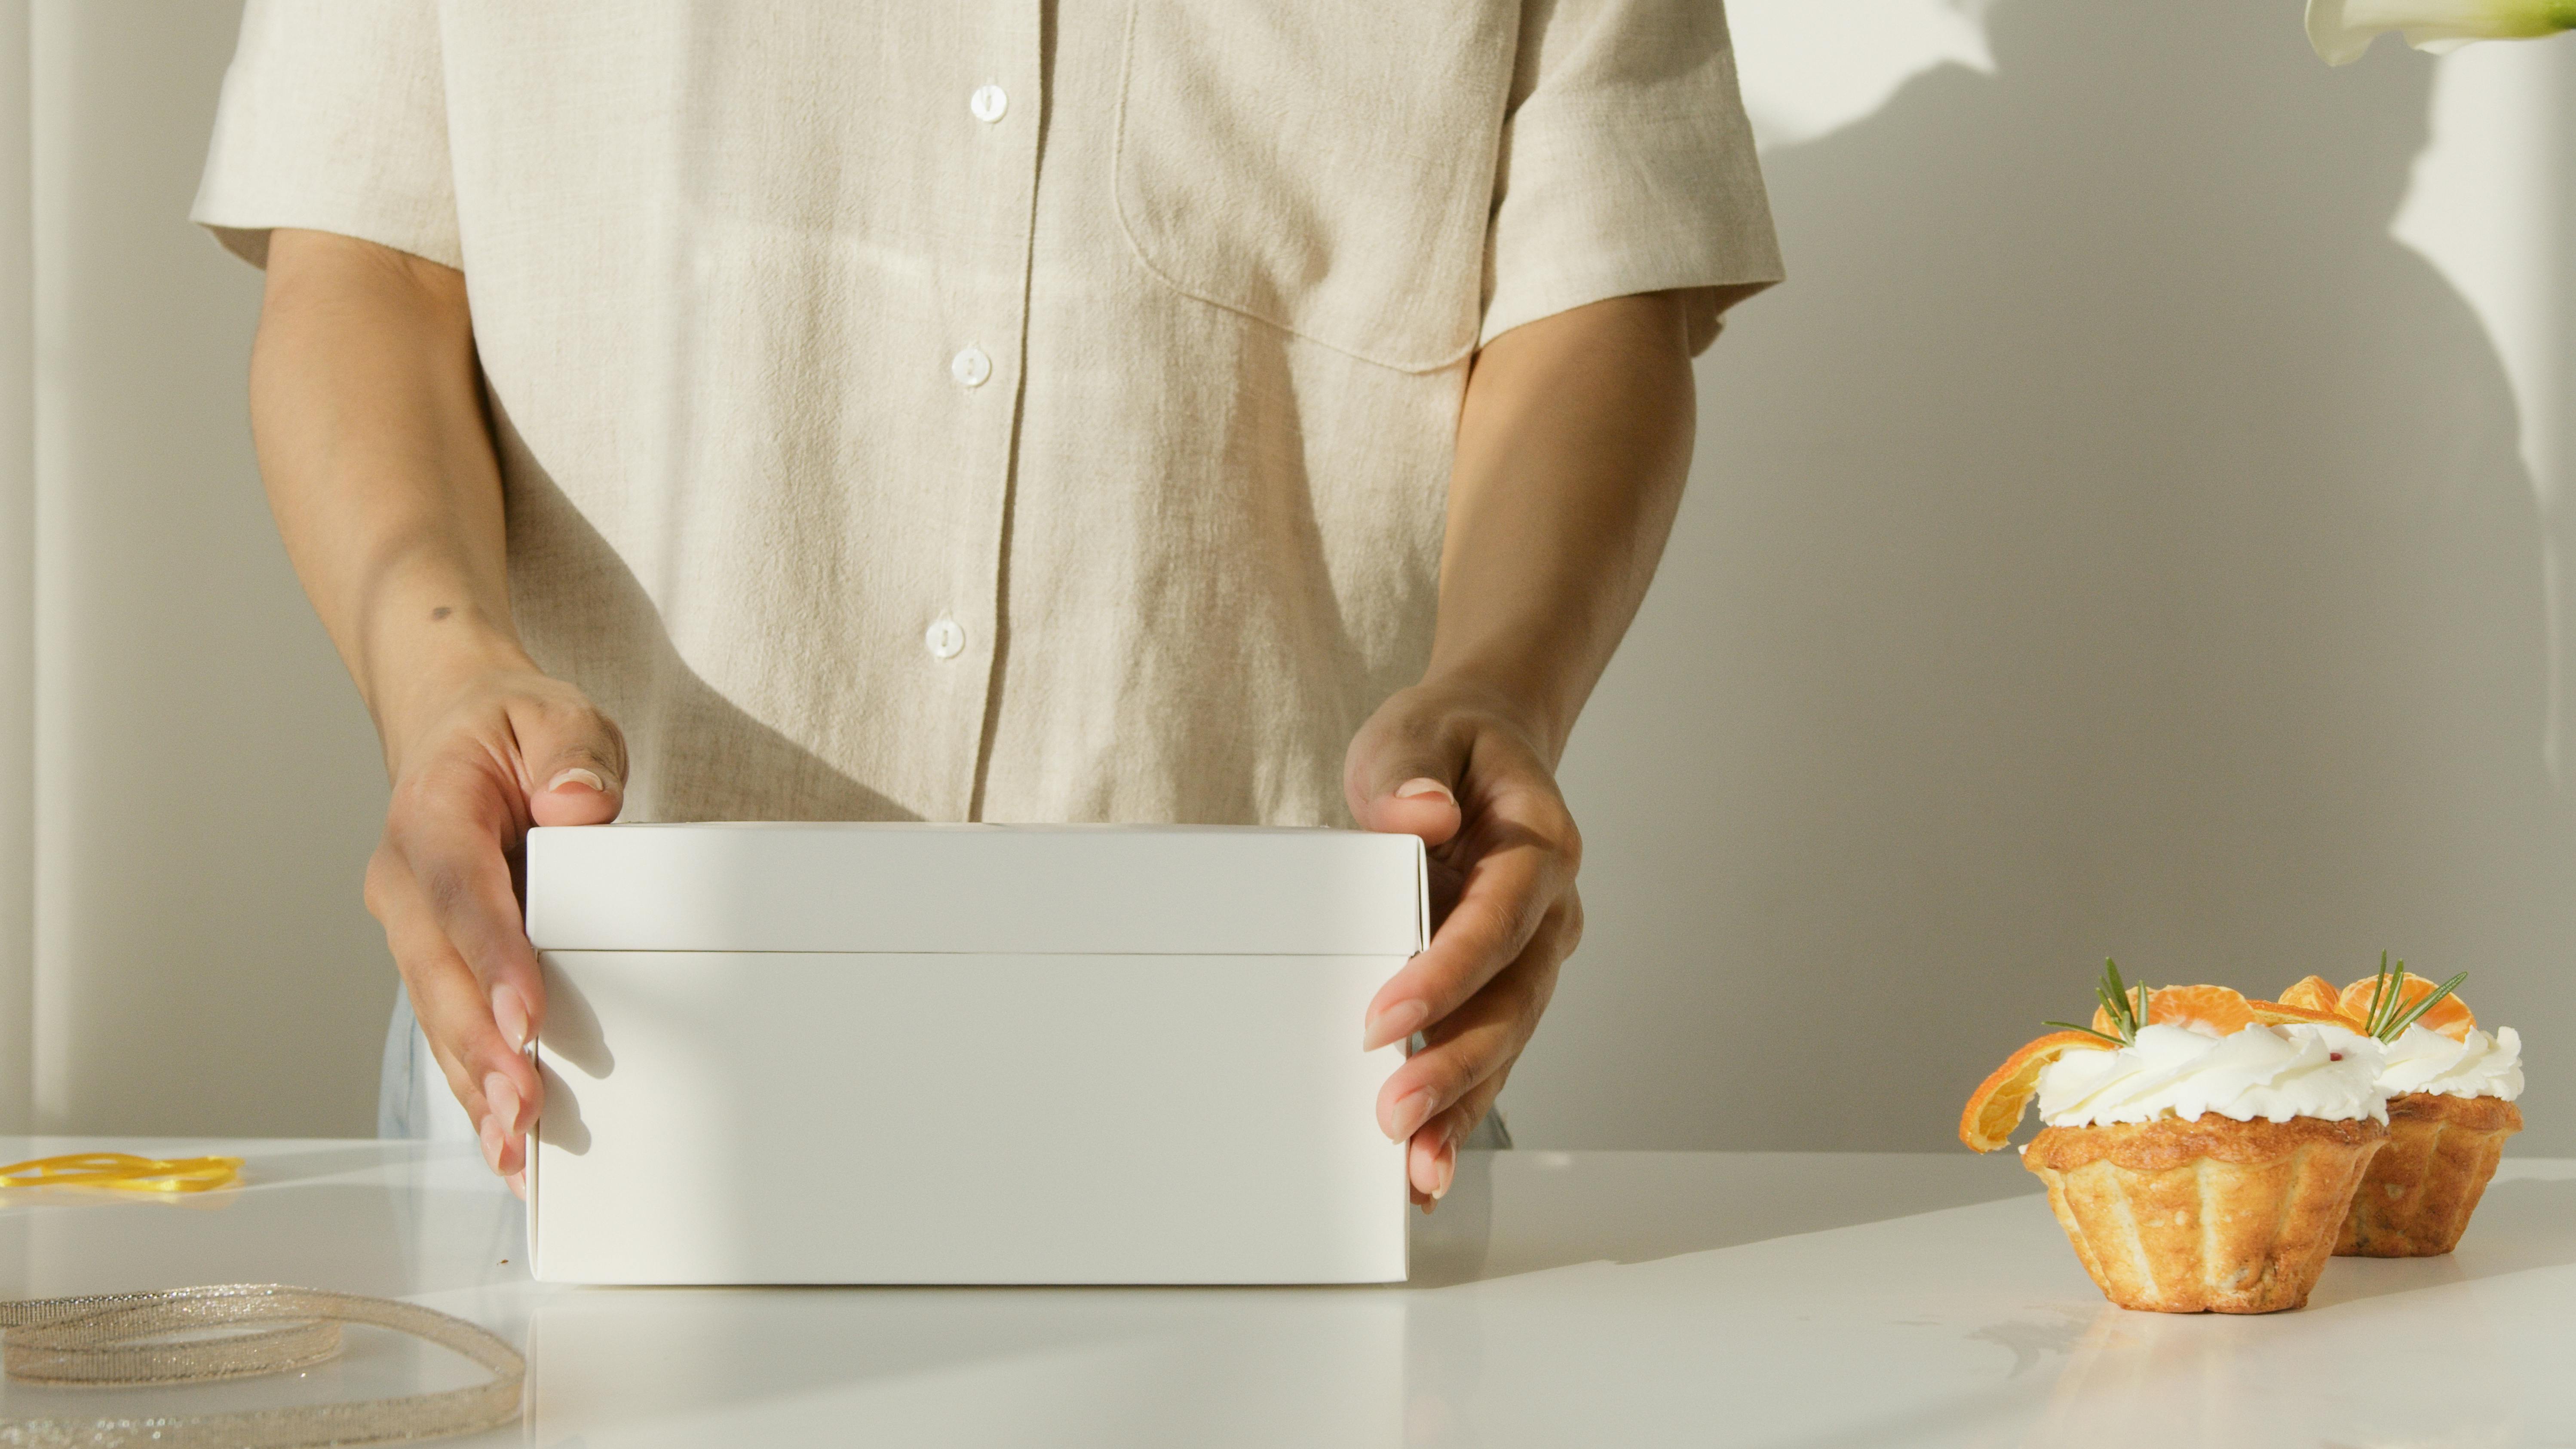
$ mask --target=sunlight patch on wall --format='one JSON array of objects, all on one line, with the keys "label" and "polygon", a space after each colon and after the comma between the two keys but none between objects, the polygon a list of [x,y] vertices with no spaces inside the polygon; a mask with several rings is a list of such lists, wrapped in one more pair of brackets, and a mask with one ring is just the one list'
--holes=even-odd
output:
[{"label": "sunlight patch on wall", "polygon": [[2558,137],[2558,89],[2564,58],[2552,44],[2492,44],[2471,47],[2439,60],[2432,105],[2432,140],[2415,164],[2409,193],[2391,227],[2393,235],[2425,256],[2470,303],[2502,357],[2521,417],[2523,453],[2545,507],[2557,494],[2562,443],[2554,404],[2562,362],[2558,299],[2565,262],[2557,237],[2562,149]]},{"label": "sunlight patch on wall", "polygon": [[2431,141],[2415,163],[2408,194],[2391,226],[2392,235],[2424,256],[2468,301],[2502,360],[2519,415],[2519,443],[2542,516],[2549,672],[2542,758],[2553,780],[2564,784],[2569,716],[2570,559],[2561,503],[2567,473],[2564,392],[2569,353],[2564,299],[2567,146],[2560,140],[2561,94],[2573,58],[2562,43],[2474,45],[2439,60],[2431,108]]},{"label": "sunlight patch on wall", "polygon": [[1766,149],[1815,139],[1869,117],[1911,77],[1944,64],[1957,63],[1990,73],[1994,68],[1982,19],[1986,0],[1734,0],[1728,9],[1745,103],[1761,146]]}]

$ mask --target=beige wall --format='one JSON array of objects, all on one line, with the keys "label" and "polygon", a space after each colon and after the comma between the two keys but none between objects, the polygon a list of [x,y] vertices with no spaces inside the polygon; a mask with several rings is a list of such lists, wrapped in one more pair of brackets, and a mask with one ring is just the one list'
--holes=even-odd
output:
[{"label": "beige wall", "polygon": [[37,309],[36,948],[34,1122],[41,1131],[371,1133],[374,1066],[395,976],[356,893],[382,790],[368,723],[286,566],[261,499],[244,420],[244,359],[257,308],[258,278],[185,222],[239,6],[147,0],[35,0],[33,42]]},{"label": "beige wall", "polygon": [[[33,349],[28,162],[30,106],[0,104],[0,1130],[26,1122],[31,1107],[33,979],[34,508],[32,439]],[[25,0],[0,2],[0,78],[27,75],[28,18]]]},{"label": "beige wall", "polygon": [[[2572,554],[2559,464],[2536,479],[2521,444],[2566,434],[2566,370],[2534,366],[2535,414],[2521,418],[2491,337],[2451,279],[2389,235],[2425,144],[2434,62],[2384,44],[2365,64],[2330,72],[2306,51],[2292,5],[2223,0],[2006,0],[1988,12],[1994,70],[1934,69],[1846,128],[1767,155],[1792,280],[1749,306],[1703,366],[1700,465],[1657,589],[1575,741],[1565,778],[1589,834],[1590,935],[1510,1096],[1524,1142],[1941,1148],[1967,1090],[2047,1017],[2082,1019],[2104,955],[2151,982],[2219,980],[2273,992],[2310,970],[2350,981],[2390,948],[2438,976],[2469,968],[2473,1005],[2532,1038],[2529,1150],[2576,1151],[2575,855],[2567,793],[2550,775],[2552,654],[2565,677],[2569,630],[2551,626],[2545,567]],[[2563,135],[2574,42],[2476,49],[2441,64],[2546,69],[2527,139]],[[2551,151],[2518,210],[2557,274],[2567,269],[2567,157]],[[2519,159],[2500,143],[2437,159],[2483,186]],[[2549,340],[2571,336],[2563,286],[2524,298]]]},{"label": "beige wall", "polygon": [[[2547,766],[2554,631],[2543,569],[2568,540],[2555,465],[2524,446],[2562,411],[2520,417],[2490,336],[2449,279],[2388,237],[2429,115],[2430,62],[2384,51],[2355,71],[2325,72],[2299,44],[2293,5],[2006,0],[1990,13],[1995,70],[1937,69],[1835,132],[1769,154],[1794,282],[1748,306],[1702,367],[1702,457],[1663,579],[1576,742],[1566,779],[1588,833],[1591,933],[1510,1096],[1523,1141],[1541,1145],[1943,1147],[1962,1092],[2042,1017],[2079,1012],[2102,954],[2153,980],[2358,975],[2386,944],[2433,970],[2474,969],[2472,1000],[2535,1038],[2531,1147],[2576,1151],[2576,1076],[2552,1065],[2575,1032],[2570,816]],[[257,280],[184,223],[235,8],[133,0],[34,0],[37,432],[32,549],[6,512],[30,496],[0,454],[0,691],[24,707],[9,639],[34,639],[34,766],[0,733],[0,1109],[54,1131],[365,1132],[391,969],[356,896],[382,793],[367,723],[290,577],[259,500],[241,407]],[[34,987],[11,956],[30,930],[11,891],[12,795],[34,779]],[[0,439],[24,440],[9,399],[9,233],[0,230]],[[1813,0],[1737,0],[1749,22]],[[2555,190],[2530,225],[2568,235]],[[32,564],[33,630],[11,579]]]}]

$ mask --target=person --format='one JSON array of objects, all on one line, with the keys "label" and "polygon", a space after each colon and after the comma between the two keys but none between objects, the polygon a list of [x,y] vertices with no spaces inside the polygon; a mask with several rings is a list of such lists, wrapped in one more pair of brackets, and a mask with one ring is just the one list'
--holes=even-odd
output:
[{"label": "person", "polygon": [[1528,1042],[1581,928],[1578,834],[1553,776],[1570,731],[1654,573],[1693,446],[1692,362],[1731,305],[1781,274],[1718,0],[1304,0],[1253,8],[1143,0],[530,6],[485,0],[249,0],[192,216],[267,275],[249,382],[256,450],[287,551],[379,727],[392,795],[364,887],[406,988],[388,1045],[387,1130],[427,1131],[405,1062],[425,1052],[496,1172],[517,1183],[542,1087],[524,1050],[546,1007],[513,892],[512,853],[531,824],[759,818],[1330,824],[1418,834],[1433,850],[1441,915],[1431,945],[1389,980],[1359,1025],[1367,1046],[1416,1040],[1376,1104],[1427,1207]]}]

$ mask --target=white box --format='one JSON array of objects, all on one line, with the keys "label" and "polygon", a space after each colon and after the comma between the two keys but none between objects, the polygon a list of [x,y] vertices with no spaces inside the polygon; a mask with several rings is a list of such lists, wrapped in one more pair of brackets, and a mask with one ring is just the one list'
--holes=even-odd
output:
[{"label": "white box", "polygon": [[1373,1102],[1402,1049],[1359,1050],[1366,1003],[1428,936],[1427,876],[1420,842],[1409,836],[1256,828],[847,824],[719,824],[536,828],[527,838],[528,925],[549,993],[537,1056],[547,1093],[527,1172],[531,1268],[538,1281],[593,1283],[1307,1283],[1400,1281],[1407,1275],[1405,1153],[1376,1128]]}]

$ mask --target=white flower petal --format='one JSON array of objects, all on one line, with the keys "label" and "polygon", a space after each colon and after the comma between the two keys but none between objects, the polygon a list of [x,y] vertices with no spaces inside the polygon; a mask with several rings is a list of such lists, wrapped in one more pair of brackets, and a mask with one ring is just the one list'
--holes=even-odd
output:
[{"label": "white flower petal", "polygon": [[2305,22],[2313,48],[2328,64],[2343,65],[2359,59],[2379,33],[2397,30],[2414,48],[2440,54],[2482,39],[2530,38],[2576,27],[2576,6],[2565,0],[2309,0]]}]

